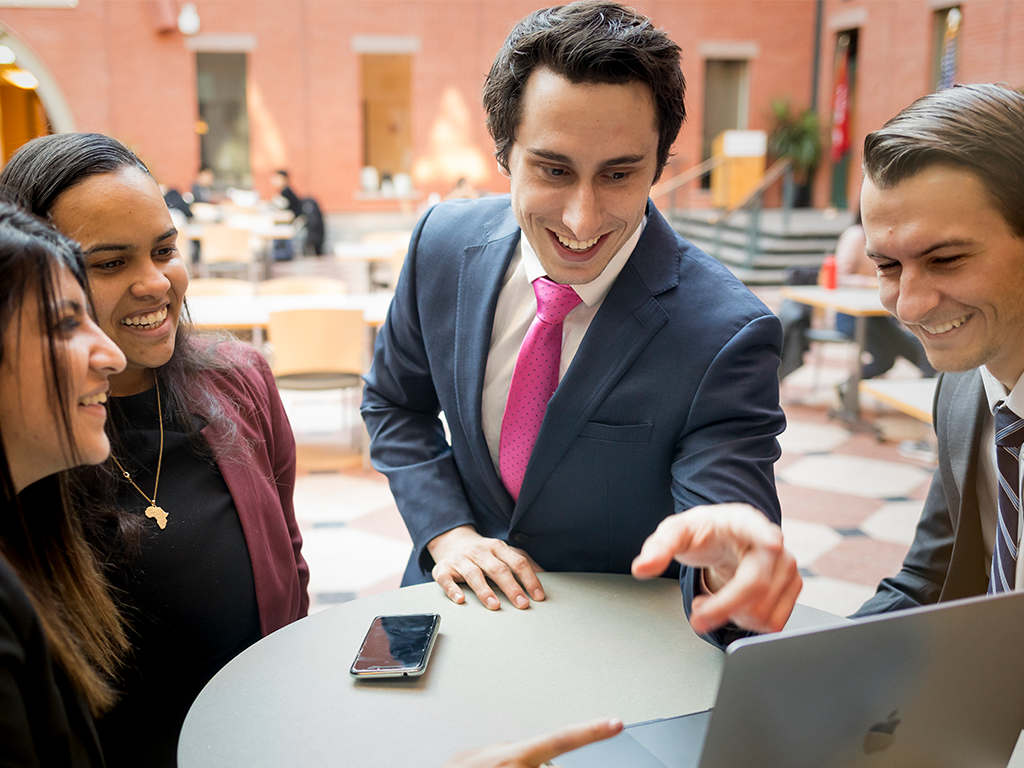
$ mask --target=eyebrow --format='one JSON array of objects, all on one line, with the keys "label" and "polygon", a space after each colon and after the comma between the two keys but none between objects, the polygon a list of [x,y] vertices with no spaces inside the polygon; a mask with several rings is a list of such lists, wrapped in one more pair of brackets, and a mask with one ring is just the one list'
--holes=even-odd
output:
[{"label": "eyebrow", "polygon": [[[134,249],[134,246],[126,243],[99,243],[90,248],[83,253],[84,256],[89,256],[101,252],[126,252]],[[174,227],[171,228],[156,238],[153,242],[158,243],[177,236],[179,231]]]},{"label": "eyebrow", "polygon": [[[921,256],[926,256],[936,251],[951,247],[975,246],[978,243],[974,240],[963,238],[953,238],[932,245],[916,255]],[[889,259],[889,257],[866,248],[865,252],[868,257],[874,259]]]},{"label": "eyebrow", "polygon": [[[567,165],[574,166],[574,162],[567,156],[552,151],[541,149],[526,149],[530,154],[540,158]],[[601,163],[601,167],[607,167],[636,164],[645,161],[648,156],[641,154],[636,154],[632,155],[626,155],[610,159]]]},{"label": "eyebrow", "polygon": [[85,307],[79,302],[72,299],[62,299],[57,302],[55,309],[58,314],[63,311],[69,309],[75,314],[85,314]]}]

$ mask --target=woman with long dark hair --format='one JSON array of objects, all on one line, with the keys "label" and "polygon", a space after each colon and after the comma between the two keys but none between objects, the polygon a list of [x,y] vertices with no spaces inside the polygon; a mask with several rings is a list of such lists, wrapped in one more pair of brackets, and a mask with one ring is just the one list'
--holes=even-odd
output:
[{"label": "woman with long dark hair", "polygon": [[224,664],[259,638],[307,614],[307,570],[292,504],[295,469],[294,440],[268,365],[254,349],[238,343],[204,340],[192,332],[184,302],[189,276],[176,244],[178,235],[157,185],[143,163],[119,141],[97,134],[66,134],[38,138],[19,150],[0,174],[0,197],[49,220],[63,233],[81,244],[98,324],[126,354],[127,369],[111,378],[110,422],[111,460],[82,478],[87,492],[80,500],[83,518],[108,562],[108,576],[119,592],[133,650],[120,684],[121,701],[97,723],[109,766],[174,766],[178,734],[187,710],[203,686]]},{"label": "woman with long dark hair", "polygon": [[69,511],[60,472],[78,464],[103,462],[110,453],[104,429],[108,377],[123,371],[126,359],[90,318],[83,265],[78,246],[35,218],[0,203],[0,752],[4,765],[98,766],[103,764],[91,717],[111,707],[115,695],[110,683],[128,643],[101,569],[75,515]]}]

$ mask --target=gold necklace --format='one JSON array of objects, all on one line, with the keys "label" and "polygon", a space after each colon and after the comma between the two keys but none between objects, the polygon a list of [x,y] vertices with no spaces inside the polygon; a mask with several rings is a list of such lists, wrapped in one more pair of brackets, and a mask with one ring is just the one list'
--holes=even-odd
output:
[{"label": "gold necklace", "polygon": [[151,500],[132,479],[130,475],[112,454],[111,457],[125,478],[150,504],[145,511],[145,517],[154,519],[161,530],[166,529],[168,513],[158,506],[156,501],[161,469],[164,444],[164,435],[160,394],[158,377],[156,377],[156,385],[160,438],[160,444],[153,496]]}]

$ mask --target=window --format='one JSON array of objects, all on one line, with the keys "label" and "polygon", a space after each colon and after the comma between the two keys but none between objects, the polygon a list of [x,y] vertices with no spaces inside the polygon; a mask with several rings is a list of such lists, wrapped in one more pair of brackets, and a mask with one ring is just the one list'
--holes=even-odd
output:
[{"label": "window", "polygon": [[411,122],[411,87],[412,55],[397,53],[366,53],[361,55],[363,120],[363,166],[373,168],[382,190],[393,187],[396,177],[409,178],[413,160]]},{"label": "window", "polygon": [[962,16],[959,6],[937,11],[934,15],[934,38],[932,72],[932,87],[936,91],[950,87],[956,82],[959,45],[959,35]]},{"label": "window", "polygon": [[246,53],[197,53],[198,101],[201,164],[213,168],[218,186],[252,188],[249,145],[249,126],[246,93]]},{"label": "window", "polygon": [[[748,126],[748,62],[744,60],[724,60],[708,59],[705,63],[704,102],[704,121],[702,139],[702,162],[711,158],[713,154],[713,140],[723,131],[736,129],[745,130]],[[705,189],[710,187],[710,173],[704,175],[701,180],[701,186]]]}]

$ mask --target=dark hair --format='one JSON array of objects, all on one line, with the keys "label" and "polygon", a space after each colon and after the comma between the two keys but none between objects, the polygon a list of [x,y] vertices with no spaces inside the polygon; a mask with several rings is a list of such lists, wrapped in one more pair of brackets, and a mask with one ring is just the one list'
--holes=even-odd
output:
[{"label": "dark hair", "polygon": [[1004,85],[991,84],[955,86],[920,98],[865,138],[863,168],[866,177],[881,188],[891,187],[934,164],[950,164],[976,174],[1011,229],[1019,237],[1024,237],[1024,205],[1020,196],[1024,187],[1024,96]]},{"label": "dark hair", "polygon": [[[52,654],[97,715],[111,705],[115,697],[106,676],[114,676],[127,645],[120,618],[94,554],[85,537],[80,521],[68,503],[63,476],[48,477],[17,493],[4,443],[0,438],[0,506],[0,552],[12,566],[38,614]],[[19,318],[26,296],[36,292],[40,325],[48,334],[47,352],[50,381],[49,403],[65,434],[69,466],[78,460],[69,410],[69,396],[63,345],[52,336],[59,319],[55,307],[60,293],[55,281],[63,268],[87,291],[80,247],[41,221],[9,205],[0,203],[0,359],[17,352],[6,348],[7,331]]]},{"label": "dark hair", "polygon": [[[43,218],[49,219],[54,205],[62,194],[90,177],[119,172],[126,169],[137,169],[152,177],[145,165],[130,148],[114,138],[94,133],[72,133],[40,137],[28,142],[16,152],[0,174],[0,200],[11,202]],[[220,337],[201,338],[195,334],[185,305],[178,327],[172,357],[159,370],[161,393],[170,413],[197,416],[201,422],[216,423],[227,437],[222,445],[208,446],[192,417],[178,419],[199,453],[226,449],[237,438],[237,427],[208,388],[196,385],[197,375],[207,371],[227,371],[233,367],[230,361],[216,352]],[[111,466],[87,467],[75,472],[86,489],[76,495],[76,500],[90,517],[114,515],[119,521],[120,533],[129,541],[136,541],[139,529],[136,516],[124,513],[111,506],[120,476]],[[124,448],[109,419],[107,424],[113,452],[124,455]]]},{"label": "dark hair", "polygon": [[629,8],[603,0],[584,1],[535,11],[515,26],[494,60],[483,89],[483,104],[487,117],[487,127],[495,143],[495,157],[507,172],[510,154],[522,116],[522,92],[531,74],[538,68],[547,68],[574,83],[622,84],[639,81],[651,89],[656,114],[659,137],[655,181],[660,176],[685,117],[685,81],[679,65],[681,50],[664,31],[656,28],[648,18]]}]

